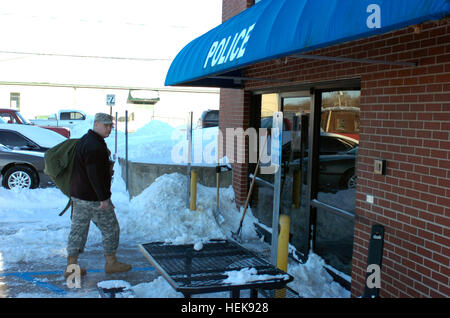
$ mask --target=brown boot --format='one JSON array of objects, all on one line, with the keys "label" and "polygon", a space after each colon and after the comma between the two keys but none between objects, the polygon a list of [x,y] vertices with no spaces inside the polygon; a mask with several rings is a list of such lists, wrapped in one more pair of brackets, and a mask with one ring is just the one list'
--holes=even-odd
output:
[{"label": "brown boot", "polygon": [[[67,265],[68,266],[72,264],[78,264],[78,256],[68,256],[67,259]],[[64,272],[64,276],[66,279],[70,276],[69,275],[73,273],[75,271],[73,269],[70,271],[67,270],[67,268],[67,266],[65,271]],[[85,268],[81,268],[80,266],[80,272],[81,276],[83,276],[87,273]]]},{"label": "brown boot", "polygon": [[105,265],[105,271],[107,274],[125,272],[130,271],[132,267],[130,264],[122,263],[118,261],[117,262],[116,255],[114,254],[105,255],[106,262]]}]

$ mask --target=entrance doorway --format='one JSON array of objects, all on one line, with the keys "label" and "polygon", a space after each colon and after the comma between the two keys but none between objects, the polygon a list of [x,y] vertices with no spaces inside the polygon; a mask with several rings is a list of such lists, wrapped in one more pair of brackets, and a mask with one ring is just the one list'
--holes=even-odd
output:
[{"label": "entrance doorway", "polygon": [[[346,274],[351,275],[351,261],[353,249],[353,221],[355,210],[355,197],[357,180],[356,169],[359,140],[359,91],[328,90],[328,91],[303,92],[263,95],[261,105],[261,127],[270,128],[271,115],[270,110],[283,112],[283,137],[281,175],[280,213],[289,215],[291,219],[291,236],[290,243],[296,248],[298,257],[306,261],[311,250],[323,258],[327,264]],[[273,175],[259,175],[253,197],[253,209],[255,215],[263,225],[270,227],[272,223],[273,193]]]}]

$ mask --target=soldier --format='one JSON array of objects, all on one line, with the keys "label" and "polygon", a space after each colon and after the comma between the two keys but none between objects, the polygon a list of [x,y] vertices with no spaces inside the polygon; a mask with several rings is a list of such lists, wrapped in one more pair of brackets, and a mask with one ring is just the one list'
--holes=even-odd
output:
[{"label": "soldier", "polygon": [[[88,234],[91,219],[102,233],[102,240],[106,262],[105,267],[105,273],[125,272],[131,270],[131,265],[119,262],[116,258],[116,252],[119,242],[120,229],[111,200],[111,185],[112,175],[108,149],[104,140],[111,134],[113,121],[110,115],[103,113],[96,113],[94,121],[94,127],[83,136],[76,147],[73,172],[70,184],[70,193],[73,203],[72,223],[67,245],[68,259],[67,265],[77,264],[79,254],[83,252]],[[66,278],[71,274],[66,267],[64,274]],[[80,275],[86,275],[86,270],[82,267]]]}]

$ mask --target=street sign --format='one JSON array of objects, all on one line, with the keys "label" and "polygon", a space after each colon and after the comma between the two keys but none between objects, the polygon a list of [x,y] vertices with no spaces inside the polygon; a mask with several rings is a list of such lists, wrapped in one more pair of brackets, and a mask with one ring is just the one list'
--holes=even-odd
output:
[{"label": "street sign", "polygon": [[114,106],[115,104],[115,94],[107,94],[106,99],[106,104],[109,106]]}]

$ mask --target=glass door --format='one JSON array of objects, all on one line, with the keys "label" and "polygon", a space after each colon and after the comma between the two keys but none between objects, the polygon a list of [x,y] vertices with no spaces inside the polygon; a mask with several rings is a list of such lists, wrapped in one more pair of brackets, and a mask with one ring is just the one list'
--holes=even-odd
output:
[{"label": "glass door", "polygon": [[310,209],[310,225],[312,232],[313,251],[323,258],[327,263],[340,271],[351,275],[351,262],[353,250],[353,238],[356,192],[357,178],[357,160],[359,141],[359,123],[360,91],[337,91],[315,92],[314,118],[311,122],[314,126],[312,130],[318,137],[309,139],[314,143],[313,152],[309,159],[311,163]]},{"label": "glass door", "polygon": [[302,261],[306,260],[309,248],[308,239],[309,211],[307,197],[307,191],[308,187],[306,178],[308,169],[307,148],[311,99],[309,92],[301,93],[281,94],[281,109],[283,112],[284,123],[286,128],[283,133],[284,141],[282,149],[282,164],[280,206],[281,206],[280,213],[290,215],[290,220],[291,238],[290,242],[297,250]]},{"label": "glass door", "polygon": [[[298,258],[306,262],[310,250],[318,254],[330,265],[342,272],[350,275],[353,246],[353,222],[355,211],[355,199],[357,179],[356,169],[359,140],[359,91],[314,91],[261,95],[261,128],[271,128],[273,112],[283,111],[283,129],[281,175],[280,214],[290,215],[290,244],[296,248]],[[274,176],[270,174],[258,174],[252,197],[252,211],[262,225],[269,229],[272,225],[274,194]],[[265,151],[270,158],[270,144]],[[262,166],[271,164],[267,161]]]},{"label": "glass door", "polygon": [[[261,98],[261,117],[260,128],[272,129],[273,116],[274,112],[283,111],[282,159],[281,166],[280,203],[280,214],[288,214],[291,219],[291,243],[298,251],[297,255],[302,261],[306,260],[308,249],[309,206],[307,199],[307,173],[308,169],[307,150],[310,104],[311,97],[309,91],[281,94],[263,94]],[[272,226],[274,194],[274,174],[259,174],[256,180],[256,185],[253,191],[252,202],[252,211],[262,225],[268,227]],[[269,137],[265,152],[270,159],[271,143],[271,138]],[[271,161],[262,162],[261,167],[270,166]]]}]

